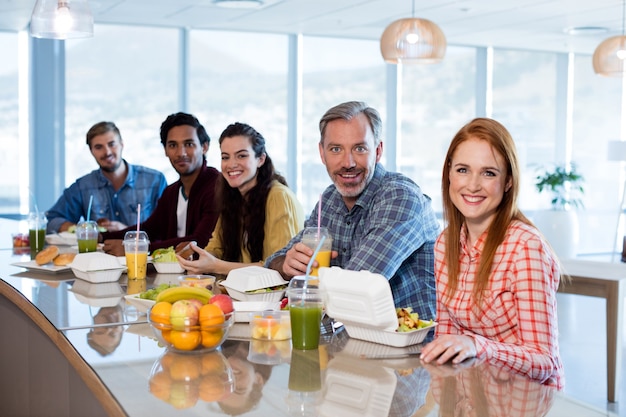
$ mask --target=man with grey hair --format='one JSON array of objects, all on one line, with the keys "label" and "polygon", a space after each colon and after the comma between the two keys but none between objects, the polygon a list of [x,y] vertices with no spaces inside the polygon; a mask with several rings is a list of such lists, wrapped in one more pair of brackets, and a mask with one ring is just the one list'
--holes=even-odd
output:
[{"label": "man with grey hair", "polygon": [[141,218],[144,219],[150,216],[167,184],[165,177],[160,171],[137,165],[131,165],[122,158],[122,152],[124,145],[119,129],[113,122],[103,121],[91,126],[86,135],[86,142],[99,168],[80,178],[68,188],[63,193],[46,215],[48,219],[47,233],[64,232],[77,223],[81,217],[87,220],[97,220],[99,225],[109,231],[120,230],[137,223],[137,207],[141,203]]},{"label": "man with grey hair", "polygon": [[[412,307],[424,320],[435,319],[434,243],[440,231],[430,200],[410,178],[398,173],[387,172],[379,162],[382,156],[383,144],[381,139],[382,123],[379,113],[362,102],[351,101],[337,105],[326,112],[319,122],[320,136],[319,150],[321,158],[333,183],[322,194],[321,226],[328,228],[333,240],[331,265],[357,271],[364,270],[383,275],[389,280],[396,307]],[[314,251],[300,242],[302,231],[284,247],[267,259],[266,266],[279,271],[285,279],[304,274]],[[317,226],[317,204],[304,227]]]}]

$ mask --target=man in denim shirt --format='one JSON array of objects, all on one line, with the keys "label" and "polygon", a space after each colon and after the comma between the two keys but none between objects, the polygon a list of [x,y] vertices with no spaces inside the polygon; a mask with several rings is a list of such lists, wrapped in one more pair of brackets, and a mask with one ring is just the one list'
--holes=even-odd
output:
[{"label": "man in denim shirt", "polygon": [[[435,319],[434,244],[440,229],[429,199],[413,181],[399,173],[387,172],[379,162],[383,147],[381,139],[382,122],[377,111],[361,102],[347,102],[329,109],[319,123],[321,135],[319,146],[321,158],[333,183],[322,194],[321,226],[328,228],[333,239],[333,251],[331,265],[357,271],[366,270],[383,275],[389,280],[396,307],[411,307],[424,319]],[[303,274],[314,251],[300,242],[302,231],[284,247],[267,259],[266,266],[279,271],[286,279]],[[304,227],[317,226],[317,204]]]},{"label": "man in denim shirt", "polygon": [[[118,127],[113,123],[104,121],[93,125],[86,134],[86,142],[93,156],[100,168],[80,178],[66,190],[50,210],[46,214],[48,219],[47,232],[52,233],[65,231],[78,222],[82,216],[87,220],[98,220],[99,225],[110,231],[119,230],[137,223],[137,206],[141,203],[141,218],[146,218],[152,213],[160,196],[167,185],[165,177],[161,172],[141,166],[128,164],[122,157],[123,143]],[[87,219],[90,200],[93,195],[93,200],[89,219]]]}]

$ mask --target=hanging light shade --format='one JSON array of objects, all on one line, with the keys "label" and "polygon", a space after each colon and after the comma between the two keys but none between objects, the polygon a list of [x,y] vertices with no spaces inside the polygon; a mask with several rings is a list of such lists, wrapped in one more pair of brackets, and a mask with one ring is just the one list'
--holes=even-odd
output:
[{"label": "hanging light shade", "polygon": [[389,25],[383,32],[380,43],[381,52],[383,57],[386,62],[396,64],[401,63],[405,64],[418,63],[424,63],[428,64],[440,62],[445,55],[447,44],[445,36],[440,28],[430,20],[412,17],[396,20]]},{"label": "hanging light shade", "polygon": [[602,76],[615,77],[623,77],[626,73],[626,68],[625,64],[626,56],[626,36],[624,30],[626,22],[626,1],[622,1],[622,34],[618,36],[613,36],[600,43],[594,52],[592,61],[594,72]]},{"label": "hanging light shade", "polygon": [[605,76],[614,77],[622,77],[626,72],[625,59],[626,61],[626,36],[621,35],[611,37],[601,42],[595,50],[593,56],[593,66],[595,73]]},{"label": "hanging light shade", "polygon": [[93,36],[93,17],[87,0],[37,0],[32,13],[30,25],[30,30],[31,36],[38,38],[61,39],[84,38]]}]

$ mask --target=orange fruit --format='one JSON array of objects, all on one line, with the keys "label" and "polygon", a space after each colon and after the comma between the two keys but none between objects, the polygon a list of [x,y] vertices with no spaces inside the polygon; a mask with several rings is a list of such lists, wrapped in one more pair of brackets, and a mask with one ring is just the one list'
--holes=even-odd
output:
[{"label": "orange fruit", "polygon": [[160,371],[151,376],[149,383],[149,391],[156,397],[164,401],[168,401],[170,396],[171,380],[168,374],[163,371]]},{"label": "orange fruit", "polygon": [[167,329],[163,329],[161,332],[162,337],[166,342],[170,344],[172,343],[171,338],[171,330]]},{"label": "orange fruit", "polygon": [[201,342],[203,347],[210,348],[217,347],[222,339],[223,333],[222,328],[217,330],[212,330],[208,331],[204,330],[201,331]]},{"label": "orange fruit", "polygon": [[153,305],[150,311],[150,321],[157,323],[165,324],[170,325],[170,313],[172,306],[172,304],[168,302],[162,301]]},{"label": "orange fruit", "polygon": [[201,360],[202,364],[202,368],[201,371],[202,375],[212,374],[215,375],[220,375],[224,372],[226,368],[223,357],[220,353],[216,352],[211,352],[202,356]]},{"label": "orange fruit", "polygon": [[169,374],[172,380],[190,382],[195,380],[200,377],[200,373],[201,365],[200,358],[195,355],[191,355],[177,354],[169,367]]},{"label": "orange fruit", "polygon": [[192,331],[185,331],[171,330],[170,335],[171,342],[174,348],[181,350],[189,351],[193,350],[200,345],[201,341],[201,336],[200,332],[196,330]]},{"label": "orange fruit", "polygon": [[203,377],[199,385],[199,395],[200,399],[206,402],[210,402],[217,401],[223,398],[228,391],[228,387],[227,386],[218,375],[208,375]]},{"label": "orange fruit", "polygon": [[224,314],[218,306],[214,304],[205,304],[200,308],[199,313],[199,322],[202,327],[217,325],[224,323],[225,319]]}]

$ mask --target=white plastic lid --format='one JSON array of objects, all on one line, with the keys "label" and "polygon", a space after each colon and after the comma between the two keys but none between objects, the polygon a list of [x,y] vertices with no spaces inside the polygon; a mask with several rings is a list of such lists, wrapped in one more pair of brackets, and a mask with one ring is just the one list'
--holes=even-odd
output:
[{"label": "white plastic lid", "polygon": [[221,283],[224,287],[233,289],[242,292],[252,291],[259,289],[279,286],[288,284],[288,282],[284,280],[278,271],[258,266],[249,266],[232,270],[228,275],[226,280]]},{"label": "white plastic lid", "polygon": [[397,328],[397,316],[389,282],[384,276],[366,271],[353,271],[345,270],[339,267],[333,267],[320,269],[320,285],[326,294],[326,310],[328,315],[338,321],[346,323],[354,323],[364,327],[393,331]]}]

